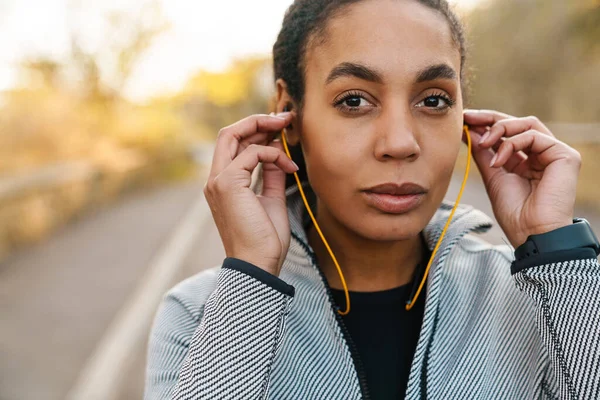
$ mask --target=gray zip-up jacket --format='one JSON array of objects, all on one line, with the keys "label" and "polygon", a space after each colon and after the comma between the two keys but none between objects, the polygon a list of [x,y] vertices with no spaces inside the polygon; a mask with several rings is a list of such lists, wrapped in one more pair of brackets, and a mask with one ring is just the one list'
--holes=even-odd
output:
[{"label": "gray zip-up jacket", "polygon": [[[488,231],[493,221],[482,212],[467,205],[459,205],[432,265],[426,288],[426,304],[419,338],[412,364],[405,399],[600,399],[600,267],[593,248],[580,248],[536,256],[526,263],[515,261],[512,249],[506,245],[494,246],[477,237],[476,233]],[[287,191],[292,240],[280,276],[276,277],[252,265],[236,259],[226,259],[223,265],[202,272],[178,284],[166,294],[155,319],[149,343],[145,399],[369,399],[369,391],[359,358],[330,294],[327,283],[317,265],[302,225],[303,203],[295,187]],[[423,232],[429,248],[433,249],[454,204],[445,200]]]}]

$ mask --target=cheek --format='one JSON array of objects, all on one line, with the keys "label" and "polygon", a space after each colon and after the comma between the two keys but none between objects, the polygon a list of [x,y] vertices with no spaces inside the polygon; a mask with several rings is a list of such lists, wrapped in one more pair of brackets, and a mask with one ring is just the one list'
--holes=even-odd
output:
[{"label": "cheek", "polygon": [[461,144],[460,139],[456,139],[447,134],[445,137],[434,140],[430,140],[429,143],[425,143],[423,147],[424,155],[427,160],[427,167],[437,172],[450,170],[454,165],[459,152]]},{"label": "cheek", "polygon": [[456,163],[462,143],[459,136],[446,135],[423,145],[424,155],[424,169],[427,173],[431,184],[430,194],[431,200],[435,203],[441,202],[446,194]]},{"label": "cheek", "polygon": [[322,117],[317,124],[307,120],[303,125],[302,143],[309,179],[316,190],[322,181],[328,186],[346,183],[355,176],[356,166],[366,161],[368,144],[362,139],[368,137],[368,133],[362,132],[354,126],[348,126],[338,121],[329,121],[326,117]]}]

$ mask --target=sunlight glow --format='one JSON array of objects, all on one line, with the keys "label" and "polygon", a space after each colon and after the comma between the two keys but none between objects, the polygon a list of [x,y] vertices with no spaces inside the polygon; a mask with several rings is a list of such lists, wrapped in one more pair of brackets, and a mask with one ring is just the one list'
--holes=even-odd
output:
[{"label": "sunlight glow", "polygon": [[[141,100],[158,94],[174,92],[181,88],[190,76],[199,69],[216,71],[222,69],[234,58],[252,54],[269,54],[289,1],[275,0],[222,0],[211,2],[183,0],[160,0],[165,17],[170,22],[171,28],[157,39],[139,62],[132,77],[126,86],[125,93],[131,100]],[[88,0],[0,0],[0,61],[0,91],[13,87],[18,84],[16,65],[25,58],[40,55],[59,60],[68,55],[71,29],[78,32],[78,38],[89,51],[100,52],[103,43],[102,28],[106,14],[112,10],[127,10],[133,13],[146,1],[142,0],[107,0],[99,3]],[[451,0],[461,11],[477,4],[482,0]]]}]

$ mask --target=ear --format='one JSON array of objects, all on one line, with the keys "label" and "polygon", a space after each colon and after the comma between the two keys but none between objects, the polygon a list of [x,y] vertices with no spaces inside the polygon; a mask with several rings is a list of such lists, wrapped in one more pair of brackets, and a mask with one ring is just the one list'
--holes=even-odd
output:
[{"label": "ear", "polygon": [[276,113],[283,112],[287,107],[287,111],[294,111],[292,121],[285,129],[288,143],[293,146],[297,145],[300,141],[300,126],[298,119],[297,107],[295,102],[289,94],[287,83],[282,79],[280,78],[276,80]]}]

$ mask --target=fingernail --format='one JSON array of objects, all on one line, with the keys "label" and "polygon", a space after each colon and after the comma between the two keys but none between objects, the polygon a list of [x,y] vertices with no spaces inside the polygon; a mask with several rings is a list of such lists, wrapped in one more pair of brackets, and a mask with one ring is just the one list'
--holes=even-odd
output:
[{"label": "fingernail", "polygon": [[275,117],[282,119],[284,119],[290,115],[292,113],[290,112],[283,112],[276,114]]},{"label": "fingernail", "polygon": [[292,163],[295,167],[297,172],[299,169],[299,168],[297,164],[293,161],[292,162]]},{"label": "fingernail", "polygon": [[484,135],[483,135],[479,141],[479,145],[481,145],[489,136],[491,131],[486,132]]},{"label": "fingernail", "polygon": [[492,167],[497,159],[498,154],[497,153],[495,154],[494,155],[490,163],[490,167]]}]

